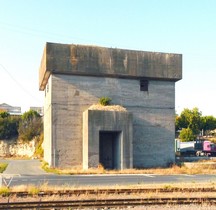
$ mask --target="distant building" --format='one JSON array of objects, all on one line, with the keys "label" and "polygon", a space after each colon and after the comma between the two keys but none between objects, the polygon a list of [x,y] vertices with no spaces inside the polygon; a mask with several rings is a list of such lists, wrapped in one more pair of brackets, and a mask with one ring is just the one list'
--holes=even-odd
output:
[{"label": "distant building", "polygon": [[30,110],[33,110],[37,112],[42,116],[43,116],[43,107],[30,107]]},{"label": "distant building", "polygon": [[16,106],[12,106],[5,103],[1,103],[3,104],[0,104],[0,110],[4,110],[8,112],[9,114],[14,115],[21,115],[21,107]]}]

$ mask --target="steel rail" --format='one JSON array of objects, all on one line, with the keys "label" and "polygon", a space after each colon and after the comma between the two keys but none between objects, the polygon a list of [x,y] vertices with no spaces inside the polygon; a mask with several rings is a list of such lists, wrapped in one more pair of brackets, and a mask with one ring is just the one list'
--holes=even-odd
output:
[{"label": "steel rail", "polygon": [[205,204],[215,205],[216,203],[216,198],[211,198],[207,197],[203,198],[197,197],[193,197],[189,198],[183,197],[182,198],[178,197],[179,198],[145,198],[117,199],[109,199],[97,200],[93,199],[89,200],[77,200],[55,201],[47,201],[25,202],[10,202],[0,203],[0,209],[21,209],[34,209],[34,208],[42,210],[42,209],[53,208],[64,208],[68,207],[77,208],[108,207],[124,207],[128,206],[149,205],[163,205],[167,204],[172,205],[179,205],[198,204],[202,204],[207,203]]}]

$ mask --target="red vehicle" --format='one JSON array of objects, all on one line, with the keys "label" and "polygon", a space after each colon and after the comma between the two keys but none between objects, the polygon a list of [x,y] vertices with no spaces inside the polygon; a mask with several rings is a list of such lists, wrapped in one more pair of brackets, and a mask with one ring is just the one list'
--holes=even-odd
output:
[{"label": "red vehicle", "polygon": [[200,141],[196,142],[194,147],[196,152],[196,156],[216,156],[216,144],[213,143],[209,141],[201,141],[199,142]]}]

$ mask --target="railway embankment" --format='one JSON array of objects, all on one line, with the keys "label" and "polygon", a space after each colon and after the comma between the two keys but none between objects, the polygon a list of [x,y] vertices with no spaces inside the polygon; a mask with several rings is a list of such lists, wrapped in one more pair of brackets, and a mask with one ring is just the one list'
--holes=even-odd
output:
[{"label": "railway embankment", "polygon": [[1,200],[0,209],[14,209],[14,207],[21,209],[28,208],[38,208],[42,209],[53,208],[70,208],[93,209],[97,208],[104,209],[119,209],[120,207],[125,209],[129,207],[134,209],[135,207],[142,206],[151,206],[155,205],[159,208],[163,208],[165,206],[172,206],[172,210],[181,205],[195,205],[200,207],[205,205],[212,206],[216,206],[216,188],[211,185],[200,185],[197,188],[195,184],[185,185],[154,185],[146,187],[147,186],[129,186],[124,188],[116,186],[111,188],[109,187],[105,188],[71,189],[63,189],[59,190],[55,189],[35,189],[31,186],[28,190],[16,192],[15,190],[1,195]]}]

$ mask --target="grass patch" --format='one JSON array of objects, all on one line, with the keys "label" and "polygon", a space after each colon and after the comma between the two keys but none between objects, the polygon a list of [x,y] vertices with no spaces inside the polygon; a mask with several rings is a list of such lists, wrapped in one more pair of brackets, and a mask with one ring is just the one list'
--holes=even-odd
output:
[{"label": "grass patch", "polygon": [[191,168],[183,164],[181,165],[177,165],[175,164],[167,168],[159,168],[139,169],[134,169],[114,170],[108,170],[104,169],[102,165],[100,165],[96,168],[90,168],[87,170],[82,169],[82,167],[80,166],[72,168],[65,169],[57,168],[50,168],[46,162],[43,162],[42,168],[47,172],[50,173],[62,174],[69,175],[78,175],[78,174],[82,175],[97,174],[154,174],[163,175],[184,174],[212,174],[216,172],[216,167],[211,165],[198,165],[197,163],[197,167],[193,167]]},{"label": "grass patch", "polygon": [[8,187],[2,186],[4,187],[0,187],[0,195],[3,196],[9,196],[10,194],[10,189]]},{"label": "grass patch", "polygon": [[[157,194],[161,190],[174,191],[170,193],[176,192],[183,191],[188,188],[191,189],[189,193],[196,192],[198,187],[200,189],[204,188],[210,190],[215,189],[215,183],[210,183],[206,182],[197,184],[198,183],[189,182],[191,183],[185,183],[167,184],[161,183],[163,184],[138,184],[118,185],[96,186],[75,186],[77,185],[72,186],[68,185],[68,186],[63,185],[61,186],[48,186],[46,183],[39,186],[29,185],[15,186],[11,188],[10,189],[5,187],[1,188],[0,189],[0,199],[1,201],[1,197],[11,196],[12,194],[21,192],[27,192],[29,197],[36,197],[40,195],[41,193],[52,192],[56,194],[52,196],[49,198],[53,199],[58,196],[62,197],[61,193],[70,192],[74,190],[94,190],[96,194],[95,195],[95,199],[98,199],[99,194],[97,194],[98,189],[99,190],[107,190],[111,189],[116,191],[112,194],[114,195],[118,195],[118,190],[125,189],[132,189],[134,190],[134,194],[136,194],[136,189],[150,189],[148,190],[154,189],[154,192],[150,192],[150,194],[146,194],[144,195],[151,196],[155,194],[156,193]],[[84,196],[85,198],[91,196],[88,192],[87,192],[82,195],[78,195],[80,196]],[[103,193],[99,195],[106,196],[108,196],[109,195],[103,192]],[[77,195],[75,194],[74,193],[75,199],[77,199]],[[202,192],[197,192],[202,194],[204,193]],[[122,196],[126,196],[125,194]]]},{"label": "grass patch", "polygon": [[6,163],[0,163],[0,173],[3,173],[7,167],[9,165]]},{"label": "grass patch", "polygon": [[31,186],[29,186],[28,190],[28,194],[33,195],[38,195],[40,193],[40,189],[37,187],[33,185]]},{"label": "grass patch", "polygon": [[56,168],[49,167],[48,163],[44,161],[42,161],[42,169],[48,173],[62,174],[64,173],[60,173],[60,170]]}]

